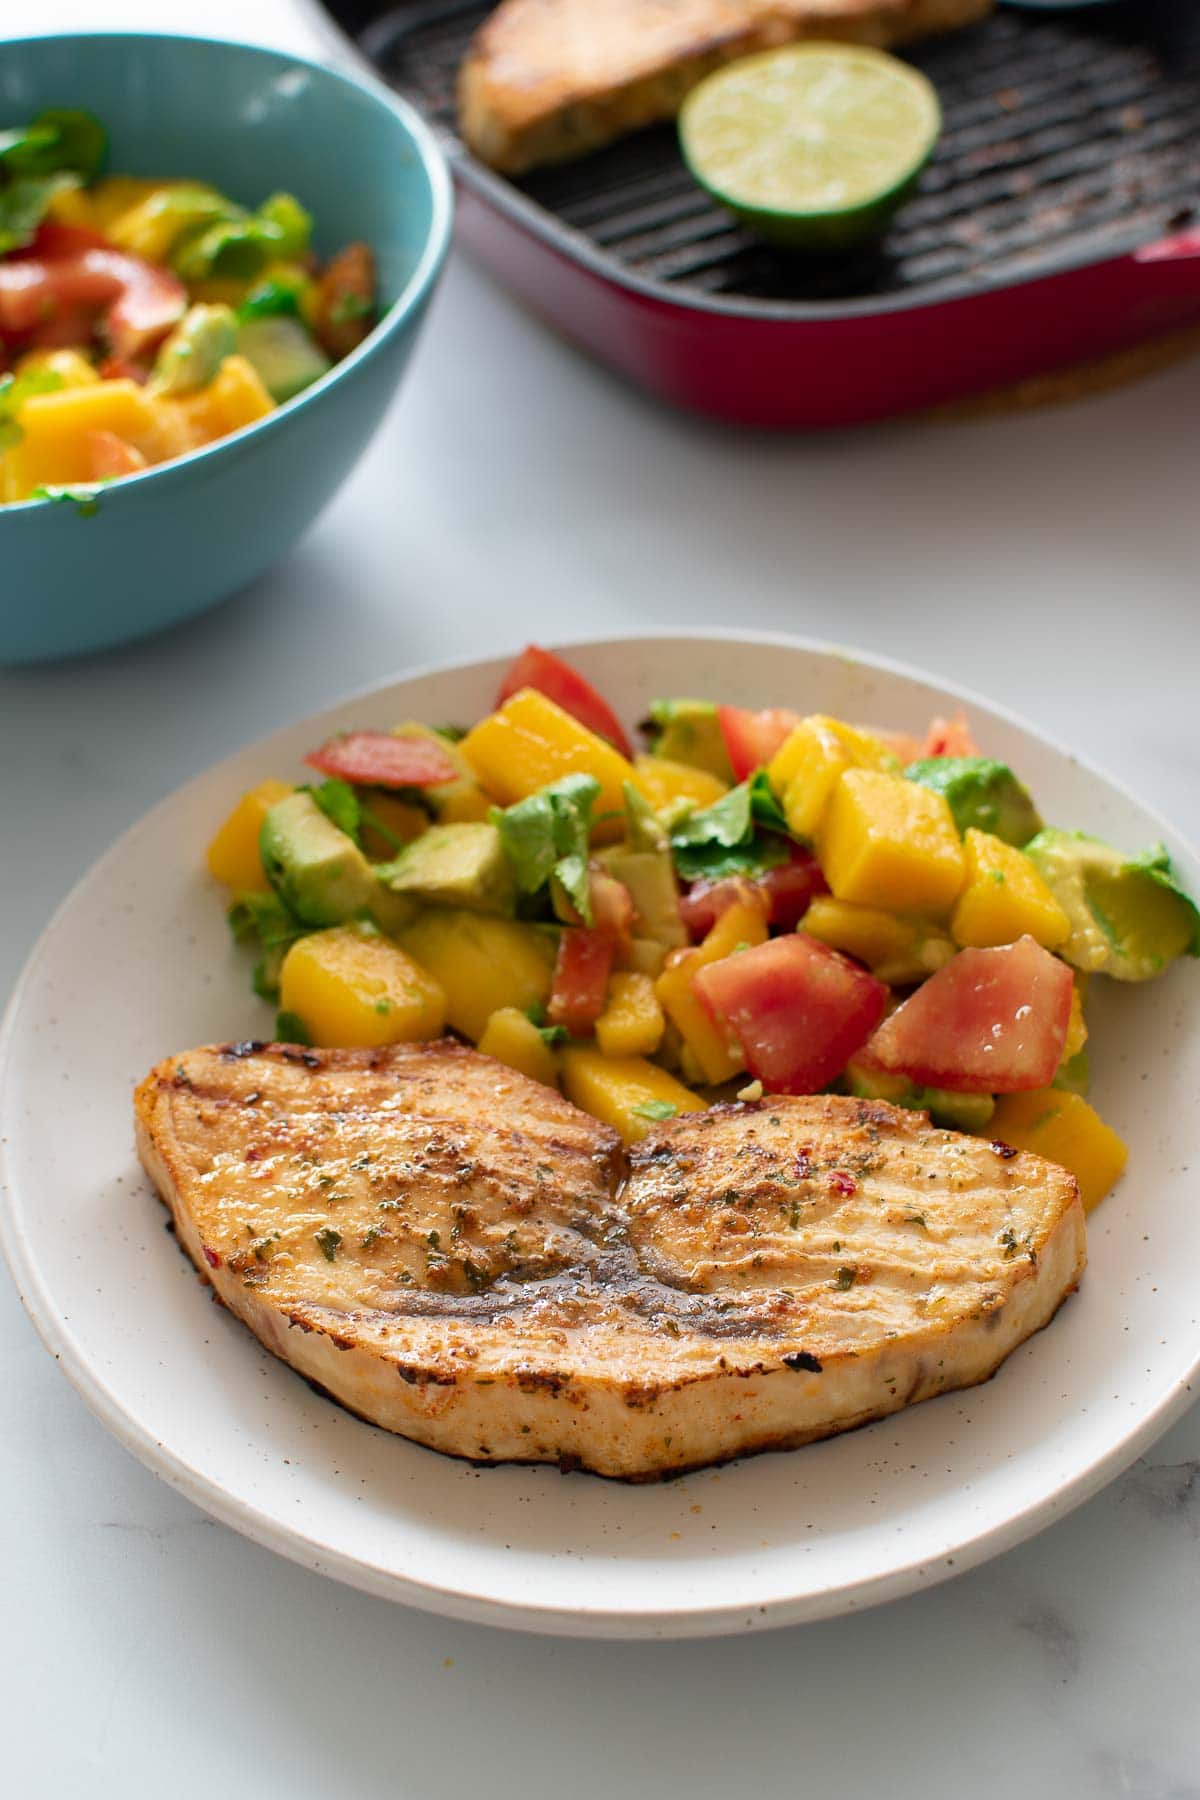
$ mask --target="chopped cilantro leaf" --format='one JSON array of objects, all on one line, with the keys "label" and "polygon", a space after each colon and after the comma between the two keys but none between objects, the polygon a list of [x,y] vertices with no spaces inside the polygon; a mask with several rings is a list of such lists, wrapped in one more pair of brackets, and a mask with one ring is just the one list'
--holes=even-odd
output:
[{"label": "chopped cilantro leaf", "polygon": [[99,495],[97,490],[102,484],[99,482],[76,488],[56,485],[40,485],[33,490],[29,498],[47,503],[73,506],[78,517],[87,518],[95,516],[99,510]]},{"label": "chopped cilantro leaf", "polygon": [[341,830],[357,844],[362,821],[362,808],[353,787],[343,780],[332,778],[309,790],[314,800],[323,813]]},{"label": "chopped cilantro leaf", "polygon": [[749,780],[730,790],[710,807],[690,814],[674,826],[670,835],[677,871],[683,880],[714,879],[737,873],[759,874],[784,860],[787,854],[781,835],[788,827],[771,791],[764,771],[759,771]]},{"label": "chopped cilantro leaf", "polygon": [[592,807],[601,790],[599,782],[588,774],[573,774],[548,785],[507,809],[493,808],[490,817],[497,828],[520,893],[534,895],[549,887],[558,890],[587,926],[593,924],[588,868]]}]

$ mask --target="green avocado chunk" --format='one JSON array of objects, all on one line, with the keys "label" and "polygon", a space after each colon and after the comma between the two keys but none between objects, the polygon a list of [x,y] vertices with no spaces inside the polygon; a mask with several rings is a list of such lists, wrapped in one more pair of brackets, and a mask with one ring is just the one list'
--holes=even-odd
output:
[{"label": "green avocado chunk", "polygon": [[632,897],[637,917],[635,929],[640,938],[653,940],[668,949],[683,947],[690,941],[679,911],[679,888],[669,851],[638,850],[615,847],[601,854],[600,861],[610,874],[625,885]]},{"label": "green avocado chunk", "polygon": [[981,757],[934,757],[913,762],[904,771],[905,778],[945,796],[961,835],[969,828],[979,829],[1021,849],[1041,828],[1041,821],[1028,791],[1004,763]]},{"label": "green avocado chunk", "polygon": [[484,821],[434,825],[406,846],[392,861],[376,866],[377,877],[388,891],[430,905],[452,906],[480,912],[512,913],[515,903],[515,887],[512,870],[497,827]]},{"label": "green avocado chunk", "polygon": [[217,375],[223,362],[237,347],[237,322],[232,309],[225,305],[200,303],[190,307],[181,322],[165,341],[157,355],[148,388],[153,393],[176,395],[192,392],[208,386]]},{"label": "green avocado chunk", "polygon": [[435,819],[450,823],[487,819],[490,805],[456,739],[446,731],[436,729],[414,721],[407,721],[393,728],[393,735],[423,737],[437,744],[458,771],[456,779],[422,789],[422,800],[431,810]]},{"label": "green avocado chunk", "polygon": [[260,856],[273,888],[293,914],[305,924],[320,926],[338,924],[368,909],[376,893],[376,878],[370,865],[354,841],[328,818],[308,792],[300,790],[279,802],[266,813],[260,833]]},{"label": "green avocado chunk", "polygon": [[858,1098],[884,1100],[907,1109],[928,1111],[932,1123],[943,1128],[967,1132],[980,1132],[987,1128],[995,1109],[995,1100],[990,1094],[966,1093],[917,1085],[900,1075],[866,1069],[852,1063],[845,1070],[845,1081],[851,1095]]},{"label": "green avocado chunk", "polygon": [[679,911],[679,889],[668,837],[652,807],[630,782],[624,784],[626,840],[599,853],[598,859],[608,872],[628,888],[636,911],[635,935],[666,950],[683,947],[690,941]]},{"label": "green avocado chunk", "polygon": [[1105,843],[1083,833],[1044,828],[1024,847],[1071,921],[1071,936],[1056,952],[1075,968],[1132,982],[1153,978],[1179,955],[1200,955],[1200,912],[1178,883],[1162,845],[1132,859]]},{"label": "green avocado chunk", "polygon": [[310,386],[331,368],[331,362],[299,320],[285,313],[250,318],[241,323],[237,332],[237,349],[254,367],[274,400],[281,404]]},{"label": "green avocado chunk", "polygon": [[733,783],[734,775],[719,724],[716,704],[709,701],[683,698],[654,700],[650,708],[650,717],[658,734],[653,745],[653,754],[662,758],[702,769],[729,783]]},{"label": "green avocado chunk", "polygon": [[1051,1086],[1057,1089],[1070,1092],[1086,1099],[1090,1085],[1090,1053],[1086,1044],[1073,1057],[1062,1063],[1052,1080]]}]

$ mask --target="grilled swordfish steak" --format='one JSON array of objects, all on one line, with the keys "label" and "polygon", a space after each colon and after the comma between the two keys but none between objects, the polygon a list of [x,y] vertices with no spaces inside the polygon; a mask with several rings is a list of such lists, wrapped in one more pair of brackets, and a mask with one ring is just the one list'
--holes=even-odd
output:
[{"label": "grilled swordfish steak", "polygon": [[464,140],[481,160],[510,175],[578,156],[645,125],[674,116],[688,92],[707,74],[733,58],[805,38],[857,42],[887,48],[974,22],[992,10],[993,0],[502,0],[474,37],[459,74],[459,117]]},{"label": "grilled swordfish steak", "polygon": [[436,1449],[479,1461],[539,1460],[624,1478],[646,1478],[825,1437],[991,1375],[1014,1347],[1047,1322],[1078,1280],[1086,1257],[1083,1213],[1073,1177],[1037,1157],[929,1126],[926,1117],[876,1102],[825,1096],[723,1106],[660,1123],[633,1149],[555,1092],[457,1042],[371,1050],[313,1050],[251,1044],[195,1049],[159,1065],[135,1094],[140,1156],[173,1213],[180,1241],[225,1304],[277,1355],[365,1419]]}]

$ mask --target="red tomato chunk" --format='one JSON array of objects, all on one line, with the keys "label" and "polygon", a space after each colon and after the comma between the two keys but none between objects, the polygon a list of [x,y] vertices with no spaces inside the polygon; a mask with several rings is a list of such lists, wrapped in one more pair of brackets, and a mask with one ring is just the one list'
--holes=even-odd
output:
[{"label": "red tomato chunk", "polygon": [[800,845],[790,844],[788,859],[754,878],[736,876],[695,882],[680,902],[680,913],[690,934],[696,942],[704,937],[724,911],[736,901],[747,898],[747,889],[766,899],[769,926],[783,930],[792,931],[807,911],[812,899],[830,890],[814,854]]},{"label": "red tomato chunk", "polygon": [[950,720],[938,715],[931,720],[924,742],[916,753],[919,758],[948,757],[978,757],[981,752],[973,737],[966,715],[960,710]]},{"label": "red tomato chunk", "polygon": [[963,950],[927,981],[880,1027],[867,1049],[868,1060],[887,1071],[906,1075],[918,1083],[965,1092],[1008,1093],[1048,1086],[1061,1062],[1071,1012],[1072,976],[1070,969],[1027,935],[1011,946]]},{"label": "red tomato chunk", "polygon": [[95,232],[43,223],[31,245],[6,257],[0,267],[0,335],[23,348],[69,345],[88,339],[100,314],[112,353],[126,359],[149,354],[182,317],[187,307],[187,289],[171,271],[113,247]]},{"label": "red tomato chunk", "polygon": [[757,712],[720,704],[717,709],[718,722],[736,782],[744,781],[756,768],[767,765],[800,721],[799,715],[787,709],[769,709]]},{"label": "red tomato chunk", "polygon": [[550,1023],[564,1027],[573,1037],[589,1036],[604,1007],[608,984],[616,947],[614,938],[603,931],[580,928],[567,928],[561,933],[548,1011]]},{"label": "red tomato chunk", "polygon": [[305,758],[308,764],[328,776],[356,784],[397,788],[434,786],[457,779],[459,771],[443,749],[431,739],[417,736],[395,736],[386,732],[364,730],[335,736]]},{"label": "red tomato chunk", "polygon": [[554,702],[588,729],[611,742],[624,757],[632,758],[632,748],[616,714],[599,692],[566,661],[532,643],[519,656],[506,674],[497,697],[497,708],[523,688],[532,688]]},{"label": "red tomato chunk", "polygon": [[883,1014],[889,989],[849,959],[815,939],[800,933],[772,940],[699,969],[693,980],[693,989],[717,1024],[732,1031],[741,1045],[750,1072],[772,1093],[809,1094],[821,1091],[867,1041]]}]

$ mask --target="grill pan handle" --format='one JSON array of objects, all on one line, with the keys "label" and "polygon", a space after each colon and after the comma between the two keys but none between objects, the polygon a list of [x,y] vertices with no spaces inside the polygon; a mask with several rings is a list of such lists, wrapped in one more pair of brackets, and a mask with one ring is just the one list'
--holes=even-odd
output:
[{"label": "grill pan handle", "polygon": [[1134,255],[1136,261],[1145,263],[1176,262],[1200,259],[1200,227],[1194,227],[1185,231],[1156,241],[1137,250]]}]

